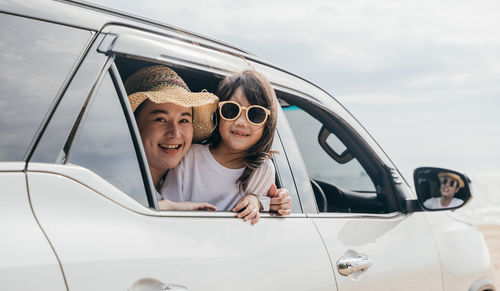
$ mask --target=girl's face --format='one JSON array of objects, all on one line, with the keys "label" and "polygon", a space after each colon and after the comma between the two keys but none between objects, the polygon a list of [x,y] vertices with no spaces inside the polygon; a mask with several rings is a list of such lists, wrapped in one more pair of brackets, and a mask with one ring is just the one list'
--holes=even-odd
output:
[{"label": "girl's face", "polygon": [[[220,118],[219,132],[221,137],[221,143],[219,145],[232,152],[244,152],[257,143],[263,135],[263,129],[265,125],[256,126],[248,122],[246,118],[246,112],[241,112],[240,116],[236,120],[228,121]],[[254,104],[249,103],[245,95],[242,87],[238,87],[230,98],[229,100],[232,101],[237,102],[240,106],[247,107]]]}]

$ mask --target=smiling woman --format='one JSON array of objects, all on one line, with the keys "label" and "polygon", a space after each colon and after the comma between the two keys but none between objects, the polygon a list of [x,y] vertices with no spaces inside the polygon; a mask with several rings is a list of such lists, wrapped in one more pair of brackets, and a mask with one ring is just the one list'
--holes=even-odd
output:
[{"label": "smiling woman", "polygon": [[[156,65],[143,68],[128,77],[125,83],[129,101],[135,116],[155,190],[159,191],[165,177],[170,170],[178,166],[190,149],[192,141],[202,141],[210,135],[214,125],[210,117],[215,110],[218,99],[215,95],[207,92],[192,93],[177,73],[167,66]],[[204,202],[198,203],[179,201],[174,202],[166,200],[159,202],[160,209],[169,210],[186,210],[209,209],[216,210],[213,206]],[[163,197],[156,191],[157,197]]]}]

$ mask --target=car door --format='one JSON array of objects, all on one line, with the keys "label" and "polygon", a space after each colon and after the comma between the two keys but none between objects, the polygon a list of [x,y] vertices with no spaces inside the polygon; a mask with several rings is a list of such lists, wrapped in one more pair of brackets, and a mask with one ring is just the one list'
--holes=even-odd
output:
[{"label": "car door", "polygon": [[440,262],[429,226],[422,212],[407,214],[401,212],[396,193],[406,186],[393,168],[375,156],[375,150],[369,148],[347,119],[348,113],[323,105],[311,97],[290,91],[278,93],[290,127],[281,122],[279,129],[281,137],[290,141],[284,146],[288,157],[293,156],[295,161],[292,165],[294,176],[307,178],[308,183],[300,188],[300,197],[313,197],[317,205],[317,209],[307,208],[308,217],[312,218],[327,248],[336,278],[338,290],[442,290]]},{"label": "car door", "polygon": [[[126,42],[120,42],[120,37],[140,48],[141,42],[134,42],[142,32],[136,31],[131,34],[113,34],[113,42],[108,42],[104,35],[97,38],[64,96],[37,147],[28,167],[27,178],[33,211],[59,258],[70,290],[137,290],[148,286],[156,290],[171,288],[194,290],[336,290],[332,268],[325,248],[313,222],[297,206],[289,218],[263,214],[259,223],[253,226],[238,219],[230,212],[204,212],[158,211],[156,197],[152,192],[150,176],[135,122],[126,98],[121,77],[115,62],[130,62],[130,68],[151,63],[151,55],[138,56],[137,51],[127,52]],[[203,77],[206,61],[198,58],[206,48],[195,51],[194,58],[188,58],[184,41],[177,47],[177,41],[149,33],[150,41],[144,43],[144,49],[161,57],[162,64],[166,59],[178,61],[169,65],[187,70],[198,70]],[[287,165],[276,158],[277,168],[287,169]],[[107,48],[112,43],[120,53]],[[136,57],[127,60],[123,55]],[[300,206],[299,200],[292,203]]]}]

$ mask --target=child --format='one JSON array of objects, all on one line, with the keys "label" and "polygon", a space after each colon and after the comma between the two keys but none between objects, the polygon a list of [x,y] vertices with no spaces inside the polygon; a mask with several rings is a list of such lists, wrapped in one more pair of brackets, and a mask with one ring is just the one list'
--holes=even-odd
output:
[{"label": "child", "polygon": [[266,195],[269,188],[274,182],[274,167],[271,161],[271,147],[275,131],[277,114],[275,93],[268,81],[262,74],[252,70],[247,70],[242,73],[225,78],[219,85],[219,97],[221,101],[218,106],[218,122],[214,132],[207,145],[193,144],[179,166],[169,171],[160,192],[163,197],[175,202],[187,201],[212,203],[218,210],[242,211],[237,215],[245,221],[252,220],[252,224],[258,223],[260,210],[269,211],[269,199]]}]

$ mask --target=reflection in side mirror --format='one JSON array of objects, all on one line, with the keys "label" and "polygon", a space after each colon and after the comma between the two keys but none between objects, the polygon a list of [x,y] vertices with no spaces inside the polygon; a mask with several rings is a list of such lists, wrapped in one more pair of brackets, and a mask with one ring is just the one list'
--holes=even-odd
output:
[{"label": "reflection in side mirror", "polygon": [[414,180],[416,192],[420,203],[426,210],[446,210],[459,208],[467,203],[472,197],[470,186],[471,181],[464,174],[451,170],[440,168],[422,167],[424,168],[417,168],[414,172]]}]

